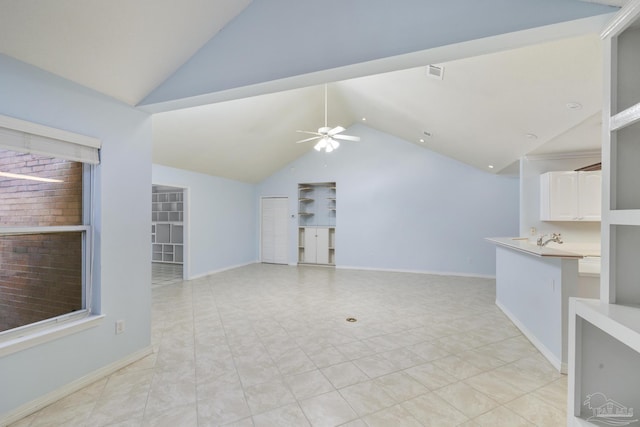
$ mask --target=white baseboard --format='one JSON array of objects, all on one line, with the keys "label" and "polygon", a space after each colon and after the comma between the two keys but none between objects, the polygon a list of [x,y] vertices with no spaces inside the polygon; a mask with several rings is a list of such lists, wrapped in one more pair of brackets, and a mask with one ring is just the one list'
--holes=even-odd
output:
[{"label": "white baseboard", "polygon": [[255,260],[249,262],[235,265],[222,268],[216,270],[212,270],[208,272],[192,276],[186,279],[189,280],[193,280],[208,276],[214,274],[242,267],[253,264],[259,263],[259,261]]},{"label": "white baseboard", "polygon": [[94,371],[80,378],[49,393],[23,405],[8,413],[4,414],[0,417],[0,426],[5,426],[18,421],[47,406],[99,380],[106,377],[119,370],[153,353],[153,346],[148,346],[126,357]]},{"label": "white baseboard", "polygon": [[468,273],[435,271],[423,270],[392,269],[379,268],[356,266],[350,266],[336,265],[335,267],[339,269],[360,270],[367,271],[394,272],[399,273],[405,273],[424,274],[428,275],[449,276],[467,277],[476,278],[490,279],[494,279],[497,277],[494,275],[485,275]]},{"label": "white baseboard", "polygon": [[496,304],[503,312],[522,333],[560,373],[565,374],[568,372],[567,363],[564,363],[555,356],[552,351],[547,348],[541,341],[536,338],[534,334],[507,309],[502,304],[496,300]]}]

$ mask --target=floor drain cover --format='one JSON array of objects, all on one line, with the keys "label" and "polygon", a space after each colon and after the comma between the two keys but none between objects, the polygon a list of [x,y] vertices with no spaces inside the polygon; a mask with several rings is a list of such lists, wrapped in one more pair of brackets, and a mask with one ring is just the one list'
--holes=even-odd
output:
[{"label": "floor drain cover", "polygon": [[356,322],[357,320],[358,319],[351,317],[346,318],[346,321],[349,322]]}]

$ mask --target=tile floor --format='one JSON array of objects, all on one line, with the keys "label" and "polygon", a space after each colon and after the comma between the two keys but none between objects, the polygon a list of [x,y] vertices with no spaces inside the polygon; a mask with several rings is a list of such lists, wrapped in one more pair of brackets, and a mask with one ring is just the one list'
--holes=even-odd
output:
[{"label": "tile floor", "polygon": [[[405,426],[565,426],[566,378],[556,372],[495,306],[495,281],[484,279],[255,264],[202,278],[153,288],[152,355],[18,422],[13,427],[60,426],[346,426],[350,427]],[[346,317],[357,317],[357,323],[345,322]]]},{"label": "tile floor", "polygon": [[173,264],[154,262],[152,265],[152,287],[176,284],[182,282],[183,274],[183,264]]}]

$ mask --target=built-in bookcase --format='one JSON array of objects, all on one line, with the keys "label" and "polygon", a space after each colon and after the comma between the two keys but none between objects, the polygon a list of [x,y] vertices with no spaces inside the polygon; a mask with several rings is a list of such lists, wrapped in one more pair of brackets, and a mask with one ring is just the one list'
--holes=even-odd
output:
[{"label": "built-in bookcase", "polygon": [[182,189],[168,189],[167,187],[153,186],[152,193],[152,224],[151,228],[152,262],[179,263],[183,263],[184,255],[184,225],[184,193]]},{"label": "built-in bookcase", "polygon": [[299,220],[298,239],[298,263],[335,265],[335,242],[337,203],[335,182],[326,182],[324,183],[302,183],[298,185],[298,216]]},{"label": "built-in bookcase", "polygon": [[599,426],[614,422],[618,425],[628,422],[636,426],[640,411],[640,160],[640,0],[632,0],[619,13],[603,33],[605,72],[603,119],[603,188],[601,296],[599,300],[572,300],[570,314],[568,423],[577,426]]}]

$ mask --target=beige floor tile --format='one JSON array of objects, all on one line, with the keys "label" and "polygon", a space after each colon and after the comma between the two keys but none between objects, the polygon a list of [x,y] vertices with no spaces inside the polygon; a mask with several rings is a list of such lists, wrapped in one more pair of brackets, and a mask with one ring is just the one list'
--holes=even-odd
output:
[{"label": "beige floor tile", "polygon": [[436,390],[443,387],[458,381],[458,379],[432,363],[427,363],[404,370],[404,372],[411,376],[430,390]]},{"label": "beige floor tile", "polygon": [[426,427],[455,426],[468,420],[467,417],[434,393],[423,395],[405,402],[400,405],[414,416],[420,423]]},{"label": "beige floor tile", "polygon": [[299,402],[301,408],[308,419],[314,427],[337,426],[356,419],[358,416],[351,407],[338,392],[331,392],[326,394],[318,396]]},{"label": "beige floor tile", "polygon": [[444,358],[436,360],[432,363],[439,368],[460,380],[482,373],[482,370],[472,364],[457,356],[449,356]]},{"label": "beige floor tile", "polygon": [[248,405],[251,410],[252,414],[257,414],[291,403],[295,402],[295,398],[287,386],[281,379],[268,382],[243,388]]},{"label": "beige floor tile", "polygon": [[[413,418],[426,426],[467,426],[518,423],[525,417],[529,422],[551,425],[563,417],[566,404],[566,377],[561,377],[495,305],[495,281],[487,279],[255,264],[185,282],[164,272],[152,289],[152,343],[155,353],[21,421],[19,427],[58,425],[127,426],[156,425],[194,425],[194,406],[199,427],[213,425],[248,427],[255,425],[341,425],[362,427],[366,425],[340,393],[348,397],[371,425],[414,425]],[[473,402],[460,409],[472,415],[486,408],[472,398],[481,394],[507,406],[493,408],[471,420],[431,390],[455,402]],[[344,322],[349,315],[358,318],[358,323]],[[540,405],[547,413],[535,409]]]},{"label": "beige floor tile", "polygon": [[272,427],[276,426],[281,427],[301,427],[310,426],[309,422],[301,409],[297,403],[293,403],[253,416],[253,424],[248,424],[257,427]]},{"label": "beige floor tile", "polygon": [[385,389],[374,380],[369,381],[357,384],[344,388],[339,391],[342,396],[356,412],[360,416],[366,415],[394,405],[396,402],[385,390]]},{"label": "beige floor tile", "polygon": [[366,381],[370,378],[352,362],[347,362],[336,365],[320,370],[331,383],[332,383],[335,388],[340,389],[350,385],[365,381]]},{"label": "beige floor tile", "polygon": [[452,406],[453,406],[469,418],[473,418],[491,410],[498,406],[498,403],[488,397],[465,383],[460,382],[449,385],[433,392]]},{"label": "beige floor tile", "polygon": [[380,377],[374,380],[375,383],[382,387],[384,391],[392,397],[394,401],[399,403],[411,399],[420,395],[429,393],[429,389],[427,388],[405,372],[399,372]]},{"label": "beige floor tile", "polygon": [[509,409],[503,406],[500,406],[492,410],[475,418],[473,422],[483,427],[534,427],[534,425]]},{"label": "beige floor tile", "polygon": [[567,405],[566,398],[567,400],[567,377],[563,375],[563,377],[531,393],[541,400],[553,406],[562,411],[566,411]]},{"label": "beige floor tile", "polygon": [[301,400],[329,392],[334,390],[333,386],[319,370],[316,370],[283,378],[288,385],[297,400]]},{"label": "beige floor tile", "polygon": [[390,426],[399,427],[422,427],[422,424],[415,419],[411,413],[399,405],[394,406],[364,417],[364,420],[369,427],[386,427]]},{"label": "beige floor tile", "polygon": [[513,379],[507,376],[508,374],[494,370],[483,373],[476,376],[465,379],[463,382],[469,385],[483,393],[499,403],[505,403],[524,395],[526,392],[512,383]]},{"label": "beige floor tile", "polygon": [[566,411],[559,410],[554,406],[546,403],[532,394],[528,394],[506,404],[505,406],[525,419],[540,427],[554,427],[561,426],[566,424]]}]

